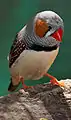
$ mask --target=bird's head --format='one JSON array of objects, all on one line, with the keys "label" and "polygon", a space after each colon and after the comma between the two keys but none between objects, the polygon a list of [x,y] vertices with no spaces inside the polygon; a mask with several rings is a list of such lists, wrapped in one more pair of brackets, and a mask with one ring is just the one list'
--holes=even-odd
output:
[{"label": "bird's head", "polygon": [[62,40],[64,29],[63,21],[60,16],[55,13],[56,12],[50,11],[45,11],[38,13],[34,18],[32,24],[33,25],[29,24],[32,25],[27,27],[31,28],[29,30],[30,36],[32,32],[34,36],[33,39],[35,37],[36,40],[33,40],[34,44],[42,46],[43,44],[44,47],[58,45],[59,46],[62,41]]}]

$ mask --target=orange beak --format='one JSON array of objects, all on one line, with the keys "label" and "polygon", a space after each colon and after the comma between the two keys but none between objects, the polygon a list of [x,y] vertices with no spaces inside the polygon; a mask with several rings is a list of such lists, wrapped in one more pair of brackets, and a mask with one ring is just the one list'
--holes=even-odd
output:
[{"label": "orange beak", "polygon": [[54,32],[51,36],[56,39],[56,40],[61,42],[62,40],[63,31],[60,27],[56,32]]}]

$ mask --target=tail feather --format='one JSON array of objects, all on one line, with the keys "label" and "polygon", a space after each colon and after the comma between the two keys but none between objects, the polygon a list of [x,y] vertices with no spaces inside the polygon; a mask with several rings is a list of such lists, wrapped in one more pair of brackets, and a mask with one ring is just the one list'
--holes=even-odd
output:
[{"label": "tail feather", "polygon": [[12,80],[11,81],[9,85],[8,90],[10,92],[12,92],[16,90],[16,89],[19,85],[19,84],[17,85],[13,85]]}]

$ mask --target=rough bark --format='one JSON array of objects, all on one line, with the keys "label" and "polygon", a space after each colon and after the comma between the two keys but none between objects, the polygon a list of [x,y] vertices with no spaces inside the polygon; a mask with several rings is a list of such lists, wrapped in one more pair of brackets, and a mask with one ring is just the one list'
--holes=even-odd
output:
[{"label": "rough bark", "polygon": [[[0,97],[0,120],[71,120],[71,80],[67,79],[68,80],[64,80],[65,84],[65,88],[61,88],[57,86],[53,86],[49,83],[50,84],[40,85],[36,85],[33,89],[29,88],[26,92],[20,93],[22,92],[17,92],[13,94],[9,94],[8,96]],[[42,118],[47,118],[45,119],[40,119]]]}]

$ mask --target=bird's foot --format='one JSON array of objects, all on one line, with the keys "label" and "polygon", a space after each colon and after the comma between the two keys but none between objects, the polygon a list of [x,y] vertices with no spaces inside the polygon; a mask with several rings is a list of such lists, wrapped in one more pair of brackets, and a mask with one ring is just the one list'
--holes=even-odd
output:
[{"label": "bird's foot", "polygon": [[57,85],[61,87],[64,87],[65,86],[63,81],[59,81],[55,78],[51,79],[50,81],[52,85]]},{"label": "bird's foot", "polygon": [[23,85],[22,89],[26,89],[33,88],[33,86],[28,86],[24,84]]},{"label": "bird's foot", "polygon": [[18,91],[21,93],[26,95],[27,94],[28,95],[29,94],[27,90],[27,89],[32,88],[34,87],[32,86],[26,86],[24,83],[23,87]]},{"label": "bird's foot", "polygon": [[61,87],[65,87],[64,82],[63,81],[59,81],[54,77],[51,75],[47,73],[44,75],[47,76],[52,80],[49,81],[53,84],[51,85],[57,85]]},{"label": "bird's foot", "polygon": [[28,86],[24,84],[24,78],[20,76],[20,80],[22,83],[22,87],[23,85],[22,89],[27,90],[25,89],[33,88],[33,86]]}]

